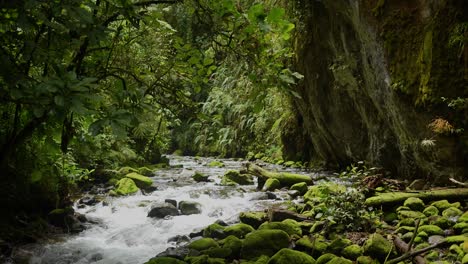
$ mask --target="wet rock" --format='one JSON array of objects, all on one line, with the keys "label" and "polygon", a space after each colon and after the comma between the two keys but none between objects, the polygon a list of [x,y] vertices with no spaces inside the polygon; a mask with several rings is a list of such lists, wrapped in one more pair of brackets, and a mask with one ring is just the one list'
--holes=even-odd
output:
[{"label": "wet rock", "polygon": [[291,186],[290,190],[292,191],[294,190],[299,192],[301,194],[299,195],[304,195],[308,190],[308,186],[306,182],[300,182],[302,183],[298,183]]},{"label": "wet rock", "polygon": [[273,193],[268,191],[269,192],[265,192],[266,196],[267,194],[267,199],[272,200],[276,200],[278,199],[277,195]]},{"label": "wet rock", "polygon": [[202,206],[201,204],[197,202],[187,201],[181,201],[179,204],[179,210],[180,210],[182,215],[189,215],[196,214],[200,214],[202,210],[201,211]]},{"label": "wet rock", "polygon": [[97,204],[99,202],[95,197],[91,196],[84,196],[86,197],[82,197],[78,202],[78,204],[87,205],[89,206]]},{"label": "wet rock", "polygon": [[220,168],[225,166],[223,162],[214,160],[207,164],[208,167],[218,167]]},{"label": "wet rock", "polygon": [[281,249],[289,247],[290,239],[287,233],[281,230],[260,230],[249,233],[243,241],[243,245],[241,251],[241,257],[245,259],[251,259],[262,255],[271,256],[273,255]]},{"label": "wet rock", "polygon": [[222,226],[228,226],[228,225],[225,221],[221,220],[216,220],[215,223]]},{"label": "wet rock", "polygon": [[87,217],[83,214],[77,213],[75,213],[75,215],[79,222],[84,223],[88,222],[88,221]]},{"label": "wet rock", "polygon": [[249,233],[255,230],[254,229],[254,228],[248,224],[240,223],[228,227],[224,229],[224,233],[227,235],[231,235],[235,236],[239,238],[243,238]]},{"label": "wet rock", "polygon": [[254,183],[252,175],[248,174],[241,174],[239,171],[235,170],[230,170],[226,172],[223,177],[223,180],[227,182],[233,182],[240,185],[250,185]]},{"label": "wet rock", "polygon": [[315,264],[316,260],[309,255],[305,253],[298,251],[290,249],[284,248],[279,251],[274,255],[272,256],[268,262],[270,264]]},{"label": "wet rock", "polygon": [[281,188],[281,184],[279,180],[271,178],[267,180],[266,181],[262,189],[264,191],[273,191]]},{"label": "wet rock", "polygon": [[147,217],[160,218],[164,218],[167,216],[175,216],[179,215],[179,211],[178,210],[174,205],[167,203],[156,203],[151,206],[150,212],[149,210]]},{"label": "wet rock", "polygon": [[190,251],[190,249],[186,247],[169,247],[164,251],[160,253],[156,256],[157,258],[164,257],[168,257],[182,260],[189,255]]},{"label": "wet rock", "polygon": [[186,264],[186,262],[178,259],[177,258],[167,257],[156,257],[151,259],[147,262],[144,264]]},{"label": "wet rock", "polygon": [[404,203],[404,205],[412,210],[416,211],[420,211],[424,210],[425,205],[423,201],[421,199],[413,197],[409,197],[411,198],[406,199]]},{"label": "wet rock", "polygon": [[296,190],[289,190],[288,193],[289,196],[293,199],[301,195],[300,191]]},{"label": "wet rock", "polygon": [[444,240],[444,236],[438,235],[432,235],[434,236],[429,236],[428,241],[431,244],[436,244],[442,242]]},{"label": "wet rock", "polygon": [[203,174],[197,171],[193,174],[195,175],[192,175],[192,179],[197,182],[209,182],[209,176]]},{"label": "wet rock", "polygon": [[193,249],[199,251],[208,250],[206,249],[215,248],[221,247],[219,245],[214,239],[210,238],[201,238],[203,239],[199,239],[189,244],[188,247],[189,249]]},{"label": "wet rock", "polygon": [[373,233],[368,239],[365,243],[363,249],[364,247],[364,254],[367,255],[374,256],[378,259],[381,260],[385,260],[386,257],[391,253],[393,248],[393,244],[381,235],[377,233]]},{"label": "wet rock", "polygon": [[203,236],[204,232],[204,229],[200,229],[202,230],[195,230],[189,234],[189,237],[192,238],[199,237]]},{"label": "wet rock", "polygon": [[151,187],[153,183],[151,179],[136,172],[133,172],[126,174],[125,177],[133,180],[138,187],[143,189]]},{"label": "wet rock", "polygon": [[158,187],[156,186],[150,186],[148,187],[147,187],[143,189],[142,188],[142,193],[146,195],[149,194],[150,194],[158,190]]},{"label": "wet rock", "polygon": [[241,222],[249,225],[256,229],[258,229],[259,226],[266,221],[267,221],[267,214],[263,212],[242,212],[239,217]]},{"label": "wet rock", "polygon": [[176,236],[169,238],[167,242],[173,242],[177,244],[179,244],[185,242],[189,242],[190,240],[190,238],[188,236],[184,235],[176,235]]},{"label": "wet rock", "polygon": [[92,255],[89,260],[92,264],[92,262],[97,262],[103,259],[103,255],[100,253],[96,253]]},{"label": "wet rock", "polygon": [[175,207],[177,207],[177,201],[173,199],[165,199],[165,203],[167,203],[171,204]]},{"label": "wet rock", "polygon": [[226,234],[224,232],[224,231],[226,227],[216,223],[210,225],[203,230],[203,237],[214,238],[222,239],[222,238],[226,237]]}]

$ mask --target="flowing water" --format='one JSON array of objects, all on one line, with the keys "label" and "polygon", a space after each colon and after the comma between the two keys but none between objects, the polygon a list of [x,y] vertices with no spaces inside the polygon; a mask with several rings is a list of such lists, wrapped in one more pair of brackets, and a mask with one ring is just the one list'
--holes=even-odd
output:
[{"label": "flowing water", "polygon": [[[255,190],[256,185],[231,187],[219,185],[220,177],[228,169],[242,169],[242,162],[231,160],[223,160],[225,168],[212,168],[205,165],[212,160],[207,158],[196,159],[189,157],[171,157],[171,169],[155,171],[154,182],[158,189],[150,194],[139,194],[123,197],[106,197],[105,202],[79,208],[75,205],[76,211],[84,215],[94,223],[88,225],[86,230],[76,235],[65,236],[61,241],[47,244],[37,245],[33,250],[33,256],[29,262],[35,264],[49,263],[66,264],[70,263],[129,264],[143,263],[174,244],[167,240],[178,235],[187,235],[219,220],[231,223],[238,221],[239,212],[253,210],[262,210],[278,200],[258,199],[266,194]],[[147,214],[153,202],[162,202],[166,199],[173,199],[177,201],[192,201],[199,202],[202,206],[202,214],[177,216],[166,219],[148,218]],[[195,183],[191,178],[196,170],[210,176],[211,182]],[[287,198],[287,193],[275,193],[280,197]],[[273,167],[269,169],[279,169]]]}]

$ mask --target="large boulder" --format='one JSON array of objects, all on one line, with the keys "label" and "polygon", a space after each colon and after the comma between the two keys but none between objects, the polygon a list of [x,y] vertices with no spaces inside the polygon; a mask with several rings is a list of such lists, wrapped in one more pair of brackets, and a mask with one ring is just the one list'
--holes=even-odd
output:
[{"label": "large boulder", "polygon": [[364,254],[367,255],[374,257],[382,261],[385,260],[388,255],[392,253],[393,248],[393,244],[381,235],[377,233],[373,233],[368,239],[365,243],[363,248],[364,250]]},{"label": "large boulder", "polygon": [[132,194],[138,192],[139,189],[133,180],[129,178],[123,178],[118,181],[115,186],[115,189],[110,192],[111,195],[127,195]]},{"label": "large boulder", "polygon": [[224,181],[229,182],[229,181],[232,182],[236,183],[240,185],[250,185],[254,183],[253,178],[251,175],[247,174],[241,174],[239,171],[235,170],[229,170],[224,174],[223,179]]},{"label": "large boulder", "polygon": [[201,251],[213,248],[217,248],[221,247],[219,245],[214,239],[210,238],[201,238],[203,239],[199,239],[193,242],[188,245],[188,248],[193,249],[199,251]]},{"label": "large boulder", "polygon": [[299,195],[304,195],[308,190],[308,186],[306,182],[300,182],[302,183],[298,183],[291,186],[290,190],[295,190],[299,192],[301,194]]},{"label": "large boulder", "polygon": [[309,255],[305,253],[298,251],[285,248],[283,248],[274,255],[272,256],[268,262],[268,264],[315,264],[315,259]]},{"label": "large boulder", "polygon": [[138,187],[143,189],[151,187],[153,182],[152,181],[149,177],[147,177],[135,172],[133,172],[126,174],[125,177],[133,180]]},{"label": "large boulder", "polygon": [[187,263],[183,261],[175,258],[169,257],[156,257],[151,259],[147,262],[144,264],[185,264]]},{"label": "large boulder", "polygon": [[310,187],[304,196],[305,201],[311,201],[316,199],[320,199],[328,197],[330,195],[337,193],[342,193],[346,191],[346,187],[343,185],[338,184],[331,182],[329,183],[317,185]]},{"label": "large boulder", "polygon": [[260,225],[259,230],[270,229],[275,229],[282,230],[289,234],[289,235],[293,235],[302,236],[302,230],[300,226],[297,221],[291,219],[287,219],[280,222],[266,222]]},{"label": "large boulder", "polygon": [[235,236],[231,235],[220,241],[219,242],[220,245],[222,245],[222,248],[228,249],[231,251],[231,255],[228,257],[234,258],[238,258],[240,254],[242,246],[242,240],[238,238]]},{"label": "large boulder", "polygon": [[179,215],[179,210],[173,205],[169,203],[154,203],[151,207],[150,211],[149,211],[147,216],[149,217],[158,218],[163,218],[167,216],[175,216]]},{"label": "large boulder", "polygon": [[264,212],[242,212],[239,217],[241,222],[249,225],[256,229],[263,223],[266,221],[267,221],[267,214]]},{"label": "large boulder", "polygon": [[279,180],[274,178],[270,178],[269,180],[268,178],[263,186],[262,190],[265,191],[273,191],[281,188],[281,184]]},{"label": "large boulder", "polygon": [[205,175],[200,172],[196,171],[192,176],[192,179],[197,182],[209,182],[209,176]]},{"label": "large boulder", "polygon": [[425,207],[425,205],[423,201],[421,199],[413,197],[409,197],[411,198],[406,199],[404,203],[404,205],[412,210],[417,211],[423,211]]},{"label": "large boulder", "polygon": [[260,230],[249,233],[244,239],[242,248],[241,253],[241,258],[246,259],[251,259],[263,255],[272,256],[281,249],[289,247],[290,241],[289,235],[285,232],[281,230]]},{"label": "large boulder", "polygon": [[255,230],[254,229],[254,228],[248,224],[240,223],[228,227],[224,229],[224,233],[227,235],[231,235],[235,236],[239,238],[243,238],[249,233]]},{"label": "large boulder", "polygon": [[202,206],[201,204],[197,202],[187,201],[183,201],[179,202],[179,209],[182,215],[200,214],[202,210]]}]

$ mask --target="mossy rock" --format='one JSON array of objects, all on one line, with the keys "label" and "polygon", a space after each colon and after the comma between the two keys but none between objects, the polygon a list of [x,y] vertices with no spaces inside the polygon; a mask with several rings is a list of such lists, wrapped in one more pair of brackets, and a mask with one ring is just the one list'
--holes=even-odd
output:
[{"label": "mossy rock", "polygon": [[432,203],[431,204],[431,205],[436,207],[440,211],[442,211],[446,209],[451,207],[453,205],[447,201],[449,200],[438,200],[440,201],[436,201]]},{"label": "mossy rock", "polygon": [[283,248],[270,258],[270,260],[266,263],[271,264],[315,264],[316,262],[314,258],[307,254],[302,252],[285,248]]},{"label": "mossy rock", "polygon": [[288,167],[290,167],[294,165],[296,163],[293,161],[287,161],[283,163],[283,166]]},{"label": "mossy rock", "polygon": [[150,177],[154,176],[154,170],[147,167],[142,167],[138,168],[138,173],[145,176]]},{"label": "mossy rock", "polygon": [[453,236],[450,236],[445,238],[445,241],[449,244],[456,244],[465,243],[463,242],[468,241],[468,235],[457,235]]},{"label": "mossy rock", "polygon": [[385,260],[385,259],[388,255],[392,253],[393,249],[393,244],[386,239],[381,235],[377,233],[375,233],[371,235],[365,243],[363,248],[364,250],[364,254],[372,256],[378,259],[379,260]]},{"label": "mossy rock", "polygon": [[202,255],[200,256],[190,256],[185,258],[185,261],[191,264],[225,264],[226,262],[224,259],[220,258],[211,258],[207,255]]},{"label": "mossy rock", "polygon": [[223,162],[214,160],[207,164],[208,167],[217,167],[221,168],[226,166],[225,165]]},{"label": "mossy rock", "polygon": [[443,229],[447,229],[454,225],[455,223],[446,217],[437,216],[435,217],[430,219],[429,223],[435,225],[436,225]]},{"label": "mossy rock", "polygon": [[231,235],[220,241],[219,242],[223,249],[224,248],[231,250],[231,254],[229,257],[235,259],[239,257],[242,246],[242,240],[238,238],[235,236]]},{"label": "mossy rock", "polygon": [[281,184],[279,180],[274,178],[270,178],[268,179],[267,179],[262,189],[264,191],[273,191],[281,188]]},{"label": "mossy rock", "polygon": [[342,193],[346,191],[346,187],[343,185],[338,184],[331,182],[329,183],[319,185],[315,185],[309,188],[307,192],[304,196],[305,201],[311,201],[317,198],[325,198],[332,194],[338,193]]},{"label": "mossy rock", "polygon": [[418,233],[417,236],[418,237],[424,240],[428,240],[427,239],[429,236],[430,235],[426,232],[424,231],[422,231]]},{"label": "mossy rock", "polygon": [[395,233],[403,235],[409,232],[413,232],[415,228],[416,227],[405,226],[401,226],[395,230]]},{"label": "mossy rock", "polygon": [[444,216],[448,218],[455,217],[462,215],[464,213],[461,210],[455,207],[450,207],[442,211],[442,216]]},{"label": "mossy rock", "polygon": [[249,233],[250,233],[255,230],[253,227],[247,224],[241,223],[240,223],[228,227],[224,229],[224,233],[227,235],[231,235],[235,236],[239,238],[243,238]]},{"label": "mossy rock", "polygon": [[199,239],[193,242],[188,245],[188,248],[200,251],[206,250],[212,248],[216,248],[220,247],[219,245],[214,239],[210,238],[201,238],[203,239]]},{"label": "mossy rock", "polygon": [[433,250],[431,251],[424,256],[425,260],[430,261],[434,261],[438,260],[440,256],[438,255],[440,255],[438,251],[437,250]]},{"label": "mossy rock", "polygon": [[466,254],[462,259],[461,263],[464,264],[468,264],[468,254]]},{"label": "mossy rock", "polygon": [[353,260],[355,260],[359,257],[362,256],[364,252],[363,248],[358,245],[354,244],[352,245],[346,246],[342,251],[342,255],[346,258]]},{"label": "mossy rock", "polygon": [[414,233],[412,232],[408,232],[404,234],[401,237],[402,240],[408,243],[412,238],[414,235]]},{"label": "mossy rock", "polygon": [[416,219],[421,219],[427,217],[422,212],[414,211],[410,211],[402,210],[398,212],[398,215],[399,219],[411,218]]},{"label": "mossy rock", "polygon": [[337,257],[332,259],[326,264],[353,264],[353,261],[350,260],[342,257]]},{"label": "mossy rock", "polygon": [[458,218],[457,222],[468,222],[468,211],[466,212],[465,212]]},{"label": "mossy rock", "polygon": [[251,175],[247,174],[241,174],[239,171],[235,170],[229,170],[224,174],[223,178],[225,178],[240,185],[250,185],[254,183],[253,178]]},{"label": "mossy rock", "polygon": [[394,221],[398,219],[398,217],[397,213],[393,212],[385,212],[384,215],[384,221],[388,223],[392,223]]},{"label": "mossy rock", "polygon": [[424,210],[425,205],[423,201],[421,199],[413,197],[409,197],[411,198],[406,199],[404,203],[404,207],[405,206],[409,208],[414,211],[420,211]]},{"label": "mossy rock", "polygon": [[412,218],[407,218],[400,220],[398,223],[397,227],[406,226],[410,227],[414,227],[416,222],[416,220]]},{"label": "mossy rock", "polygon": [[461,233],[464,230],[468,230],[468,223],[466,222],[462,222],[455,224],[453,227],[453,228],[457,233]]},{"label": "mossy rock", "polygon": [[270,229],[275,229],[282,230],[289,234],[289,235],[293,235],[302,236],[302,230],[297,221],[291,219],[287,219],[281,222],[266,222],[261,225],[258,229],[259,230]]},{"label": "mossy rock", "polygon": [[439,209],[436,207],[432,205],[431,205],[427,207],[423,210],[423,213],[427,216],[435,216],[439,214]]},{"label": "mossy rock", "polygon": [[213,223],[205,228],[203,231],[203,237],[210,238],[222,238],[226,236],[224,232],[224,231],[226,227],[224,226],[222,226],[217,223]]},{"label": "mossy rock", "polygon": [[251,259],[263,255],[272,256],[281,249],[289,247],[290,241],[289,235],[285,232],[281,230],[270,230],[266,229],[264,230],[260,230],[249,233],[244,240],[241,252],[241,257],[245,259]]},{"label": "mossy rock", "polygon": [[152,181],[149,177],[144,176],[135,172],[131,172],[133,173],[126,174],[125,177],[133,180],[137,186],[138,187],[143,189],[146,188],[151,187],[153,182]]},{"label": "mossy rock", "polygon": [[344,248],[352,244],[352,241],[348,239],[344,238],[338,237],[331,242],[328,247],[328,251],[335,254],[340,254]]},{"label": "mossy rock", "polygon": [[297,183],[291,186],[290,189],[291,190],[295,190],[299,192],[301,194],[299,195],[304,195],[308,190],[308,186],[306,182],[300,182],[302,183]]},{"label": "mossy rock", "polygon": [[374,259],[369,256],[361,256],[357,258],[356,263],[359,264],[379,264],[379,262],[378,261]]},{"label": "mossy rock", "polygon": [[186,264],[188,263],[181,260],[175,258],[167,257],[157,257],[153,258],[144,264]]},{"label": "mossy rock", "polygon": [[419,227],[418,231],[420,232],[424,232],[428,234],[429,235],[444,235],[444,231],[438,226],[434,225],[423,225]]},{"label": "mossy rock", "polygon": [[129,178],[121,178],[116,184],[114,191],[116,195],[123,195],[121,196],[132,194],[138,192],[139,189],[133,180]]},{"label": "mossy rock", "polygon": [[265,212],[241,212],[239,216],[241,222],[249,225],[256,229],[263,223],[268,220],[267,215]]},{"label": "mossy rock", "polygon": [[219,258],[224,259],[230,256],[232,253],[231,249],[227,248],[209,248],[211,249],[204,250],[200,252],[203,255],[207,255],[211,258]]},{"label": "mossy rock", "polygon": [[137,173],[139,172],[138,169],[132,168],[133,167],[124,166],[126,167],[122,167],[117,170],[117,172],[121,175],[126,175],[133,172]]},{"label": "mossy rock", "polygon": [[[311,252],[315,253],[312,255],[315,257],[319,257],[319,256],[327,251],[329,244],[325,238],[323,236],[319,235],[315,235],[311,237],[310,237],[309,241],[310,241],[312,245],[311,248]],[[304,243],[308,241],[303,241]]]},{"label": "mossy rock", "polygon": [[316,264],[325,264],[332,260],[333,259],[334,259],[338,257],[334,254],[330,253],[326,253],[322,255],[316,260]]},{"label": "mossy rock", "polygon": [[209,182],[209,176],[203,174],[197,171],[192,175],[192,179],[197,182]]}]

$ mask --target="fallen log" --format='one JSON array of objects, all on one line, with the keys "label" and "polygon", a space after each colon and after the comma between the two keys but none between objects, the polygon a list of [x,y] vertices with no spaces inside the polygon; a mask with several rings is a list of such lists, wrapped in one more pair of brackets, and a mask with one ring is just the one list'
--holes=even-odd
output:
[{"label": "fallen log", "polygon": [[394,244],[399,251],[405,254],[403,254],[403,255],[394,259],[387,261],[386,264],[396,264],[409,258],[413,258],[413,263],[418,264],[425,264],[426,262],[424,258],[420,256],[419,255],[436,248],[446,245],[447,241],[443,240],[440,242],[422,249],[415,251],[407,251],[408,245],[402,240],[398,237],[395,237],[394,242]]},{"label": "fallen log", "polygon": [[312,178],[306,175],[298,174],[283,172],[274,172],[266,170],[256,165],[251,163],[247,163],[246,166],[247,172],[255,176],[264,181],[267,179],[272,178],[277,179],[281,184],[284,188],[285,186],[289,187],[297,183],[306,182],[308,185],[313,184]]},{"label": "fallen log", "polygon": [[468,198],[468,188],[455,188],[453,189],[443,189],[427,191],[400,192],[393,192],[383,193],[366,199],[366,204],[370,206],[375,206],[395,204],[403,202],[407,199],[411,197],[419,198],[425,201],[429,201],[446,199],[450,200]]}]

